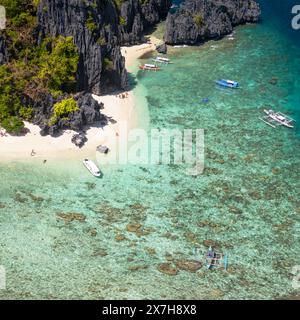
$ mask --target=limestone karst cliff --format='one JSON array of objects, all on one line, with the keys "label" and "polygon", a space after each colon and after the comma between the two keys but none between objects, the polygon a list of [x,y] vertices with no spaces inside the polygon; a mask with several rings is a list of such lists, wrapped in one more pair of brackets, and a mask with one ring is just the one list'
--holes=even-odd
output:
[{"label": "limestone karst cliff", "polygon": [[198,44],[208,39],[219,38],[233,31],[234,26],[250,22],[257,22],[261,13],[259,6],[256,1],[252,0],[185,0],[185,2],[174,12],[168,14],[166,22],[166,30],[164,38],[167,44],[189,44],[191,45]]}]

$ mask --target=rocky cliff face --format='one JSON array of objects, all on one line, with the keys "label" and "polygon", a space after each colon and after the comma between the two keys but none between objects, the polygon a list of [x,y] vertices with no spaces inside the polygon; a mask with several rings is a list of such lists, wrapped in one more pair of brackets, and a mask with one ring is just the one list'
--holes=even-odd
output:
[{"label": "rocky cliff face", "polygon": [[39,125],[41,129],[40,133],[44,136],[49,134],[52,136],[56,136],[60,134],[61,130],[69,129],[74,130],[79,132],[83,130],[88,126],[92,126],[96,123],[100,124],[104,126],[109,122],[106,116],[102,114],[100,110],[103,109],[103,104],[98,102],[94,99],[90,93],[80,93],[76,95],[75,94],[74,99],[77,103],[79,110],[70,114],[67,118],[61,119],[56,123],[52,125],[48,125],[48,120],[51,116],[52,112],[52,105],[56,102],[51,95],[45,95],[43,101],[39,101],[37,111],[35,115],[34,122],[35,124]]},{"label": "rocky cliff face", "polygon": [[171,0],[125,0],[122,4],[120,10],[120,23],[121,43],[125,45],[136,44],[144,41],[143,36],[143,32],[148,28],[155,25],[157,23],[166,18],[167,15],[172,2]]},{"label": "rocky cliff face", "polygon": [[79,0],[41,0],[38,10],[38,20],[40,35],[40,41],[47,36],[72,36],[80,54],[80,59],[77,77],[77,87],[78,91],[88,91],[99,95],[113,89],[121,89],[125,87],[127,83],[125,65],[125,61],[121,54],[119,44],[119,17],[113,0],[87,0],[83,1]]},{"label": "rocky cliff face", "polygon": [[80,60],[77,77],[77,87],[78,91],[88,91],[99,95],[115,89],[124,89],[127,84],[127,77],[125,67],[125,61],[120,52],[120,45],[126,45],[140,43],[143,39],[143,31],[166,17],[172,0],[84,0],[41,0],[39,5],[38,12],[39,35],[40,41],[47,36],[73,36],[74,41],[80,52]]},{"label": "rocky cliff face", "polygon": [[250,22],[257,22],[261,12],[258,4],[253,0],[186,0],[184,4],[177,10],[173,13],[169,13],[166,22],[165,42],[169,44],[197,44],[209,39],[221,37],[232,32],[234,26]]}]

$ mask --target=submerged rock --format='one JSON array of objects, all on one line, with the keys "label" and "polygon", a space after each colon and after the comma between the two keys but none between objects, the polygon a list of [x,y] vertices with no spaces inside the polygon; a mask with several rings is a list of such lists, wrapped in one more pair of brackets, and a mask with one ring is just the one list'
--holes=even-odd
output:
[{"label": "submerged rock", "polygon": [[233,206],[229,206],[229,212],[231,212],[231,213],[239,215],[243,213],[243,210]]},{"label": "submerged rock", "polygon": [[131,265],[133,266],[129,266],[128,269],[130,271],[135,271],[144,270],[148,268],[148,266],[146,265]]},{"label": "submerged rock", "polygon": [[103,257],[108,255],[107,251],[104,249],[101,248],[95,251],[93,251],[95,252],[91,255],[95,257],[98,256]]},{"label": "submerged rock", "polygon": [[118,234],[115,236],[115,240],[119,242],[119,241],[123,241],[127,239],[126,238],[123,234]]},{"label": "submerged rock", "polygon": [[0,209],[3,209],[7,206],[1,202],[0,203]]},{"label": "submerged rock", "polygon": [[97,230],[94,228],[93,228],[89,230],[89,234],[94,237],[97,235]]},{"label": "submerged rock", "polygon": [[195,233],[191,232],[186,232],[184,235],[187,240],[191,242],[196,242],[197,240],[197,235]]},{"label": "submerged rock", "polygon": [[18,191],[15,195],[14,200],[20,203],[24,203],[28,201],[28,199],[24,197],[22,197],[22,196]]},{"label": "submerged rock", "polygon": [[156,252],[155,248],[147,247],[146,246],[145,250],[148,254],[153,255],[157,254],[156,253]]},{"label": "submerged rock", "polygon": [[191,272],[195,272],[201,268],[202,267],[202,263],[198,261],[194,260],[179,260],[175,262],[177,268],[183,270]]},{"label": "submerged rock", "polygon": [[96,184],[94,183],[89,182],[85,182],[86,185],[88,190],[92,190],[96,188]]},{"label": "submerged rock", "polygon": [[169,275],[172,275],[173,276],[178,274],[178,270],[174,267],[173,267],[171,263],[164,263],[160,264],[157,268],[159,272]]},{"label": "submerged rock", "polygon": [[61,212],[56,214],[58,218],[59,218],[65,221],[65,223],[68,223],[73,221],[77,221],[84,222],[86,220],[86,216],[84,214],[76,213],[63,213]]},{"label": "submerged rock", "polygon": [[278,77],[272,77],[269,81],[270,84],[273,85],[277,85],[278,81],[279,81]]},{"label": "submerged rock", "polygon": [[141,229],[142,225],[138,223],[134,223],[136,224],[129,224],[126,226],[126,230],[129,232],[131,232],[135,233],[139,231]]},{"label": "submerged rock", "polygon": [[224,292],[219,289],[215,289],[209,292],[209,297],[215,299],[216,299],[220,298],[224,296]]},{"label": "submerged rock", "polygon": [[204,239],[203,244],[204,246],[208,247],[212,246],[210,247],[217,247],[217,242],[213,240],[209,239],[205,240]]}]

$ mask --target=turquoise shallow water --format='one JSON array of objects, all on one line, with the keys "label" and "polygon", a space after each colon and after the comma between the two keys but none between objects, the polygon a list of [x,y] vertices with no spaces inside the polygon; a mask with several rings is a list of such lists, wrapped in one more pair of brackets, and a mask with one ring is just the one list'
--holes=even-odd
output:
[{"label": "turquoise shallow water", "polygon": [[[218,42],[210,42],[199,48],[174,49],[169,55],[174,64],[164,67],[163,72],[136,75],[138,82],[147,92],[151,128],[203,128],[205,132],[205,172],[197,177],[186,176],[184,165],[133,166],[104,166],[104,179],[96,180],[90,176],[79,162],[49,162],[46,166],[38,163],[0,163],[1,188],[0,199],[0,265],[5,266],[7,275],[6,290],[0,290],[0,298],[17,299],[53,298],[58,299],[131,299],[159,298],[206,299],[272,299],[296,293],[291,284],[293,266],[300,265],[300,247],[299,154],[300,139],[299,124],[294,131],[282,128],[272,129],[257,120],[265,106],[283,110],[299,120],[299,80],[300,50],[292,37],[286,37],[279,24],[274,29],[275,17],[257,26],[250,25],[237,28],[234,41],[226,39]],[[217,247],[229,256],[229,272],[218,270],[208,272],[204,267],[195,273],[180,270],[176,276],[165,275],[156,269],[161,263],[168,262],[174,266],[177,259],[199,259],[194,254],[195,245],[205,251],[207,240],[214,241]],[[220,77],[237,79],[243,85],[241,90],[231,92],[218,89],[212,83]],[[63,218],[70,218],[70,213],[76,213],[75,220],[66,223]],[[203,97],[210,97],[210,104],[200,104]],[[274,76],[277,80],[277,85],[269,82]]]}]

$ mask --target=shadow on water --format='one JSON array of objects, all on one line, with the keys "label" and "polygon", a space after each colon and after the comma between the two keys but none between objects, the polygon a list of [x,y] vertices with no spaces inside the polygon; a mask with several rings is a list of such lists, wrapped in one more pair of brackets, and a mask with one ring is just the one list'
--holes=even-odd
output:
[{"label": "shadow on water", "polygon": [[138,83],[137,80],[136,76],[132,73],[128,72],[128,84],[130,89],[135,89]]}]

